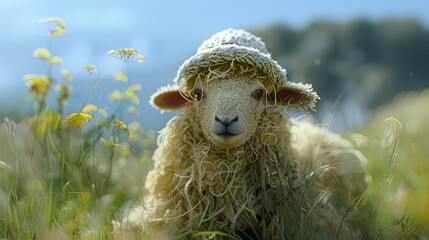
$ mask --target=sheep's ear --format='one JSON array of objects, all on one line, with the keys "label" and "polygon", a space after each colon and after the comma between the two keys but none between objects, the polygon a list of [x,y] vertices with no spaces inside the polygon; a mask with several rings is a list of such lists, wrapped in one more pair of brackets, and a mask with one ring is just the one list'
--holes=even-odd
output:
[{"label": "sheep's ear", "polygon": [[170,111],[177,110],[185,106],[188,101],[180,92],[179,90],[179,86],[175,85],[176,86],[168,86],[160,88],[159,90],[152,95],[150,100],[150,104],[156,108],[163,111]]},{"label": "sheep's ear", "polygon": [[284,106],[290,108],[295,108],[306,109],[308,108],[314,110],[315,104],[321,98],[317,94],[313,89],[311,84],[304,84],[300,83],[288,82],[286,86],[280,87],[276,92],[269,95],[269,99],[272,104]]}]

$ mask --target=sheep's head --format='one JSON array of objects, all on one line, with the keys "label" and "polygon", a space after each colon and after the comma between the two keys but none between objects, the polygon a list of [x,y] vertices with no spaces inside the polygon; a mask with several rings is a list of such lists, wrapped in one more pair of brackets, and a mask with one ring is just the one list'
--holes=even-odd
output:
[{"label": "sheep's head", "polygon": [[241,145],[249,139],[254,133],[264,108],[264,103],[266,90],[263,85],[254,78],[249,79],[238,76],[231,77],[207,83],[197,83],[192,92],[197,101],[194,102],[199,123],[204,136],[214,144],[218,146],[227,148]]},{"label": "sheep's head", "polygon": [[288,86],[283,86],[279,87],[263,75],[261,76],[256,69],[247,69],[240,68],[241,70],[237,71],[230,69],[226,71],[210,72],[204,73],[186,81],[186,85],[181,88],[179,86],[163,88],[152,96],[151,103],[156,107],[162,110],[174,110],[184,107],[191,108],[195,112],[196,120],[199,124],[198,128],[208,140],[218,147],[227,148],[237,147],[243,144],[247,141],[254,135],[263,115],[265,108],[282,108],[286,107],[295,108],[304,108],[313,106],[318,97],[312,90],[311,85],[307,85],[290,83]]}]

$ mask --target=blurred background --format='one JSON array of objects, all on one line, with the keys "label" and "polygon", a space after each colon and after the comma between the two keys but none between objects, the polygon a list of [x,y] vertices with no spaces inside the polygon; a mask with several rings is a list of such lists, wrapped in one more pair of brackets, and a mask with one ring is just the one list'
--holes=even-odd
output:
[{"label": "blurred background", "polygon": [[[108,95],[115,89],[121,87],[120,83],[113,81],[113,74],[119,70],[126,72],[130,83],[142,83],[140,110],[141,116],[128,116],[128,120],[137,120],[146,128],[160,130],[174,113],[161,114],[146,102],[155,90],[172,82],[180,65],[188,58],[194,54],[201,43],[213,34],[227,28],[242,28],[260,36],[275,60],[288,70],[291,81],[312,83],[322,99],[317,106],[318,112],[314,113],[317,123],[329,122],[330,129],[338,132],[363,126],[372,116],[375,109],[390,102],[401,92],[429,88],[429,0],[409,0],[349,1],[335,0],[313,1],[288,1],[284,0],[266,1],[228,1],[224,0],[210,1],[193,0],[179,1],[133,1],[127,0],[117,1],[0,0],[0,103],[0,119],[7,117],[17,120],[34,112],[28,100],[26,87],[22,77],[26,73],[45,74],[46,64],[32,56],[33,50],[39,47],[50,47],[52,53],[64,59],[63,67],[69,69],[74,75],[72,98],[68,102],[70,111],[78,111],[96,79],[103,76],[102,82],[90,96],[88,101],[101,107],[110,106]],[[121,48],[134,48],[147,59],[143,64],[135,63],[122,64],[117,60],[106,56],[107,50]],[[67,23],[67,32],[60,38],[47,39],[45,31],[37,20],[56,16]],[[96,65],[98,73],[91,76],[81,67],[88,64]]]},{"label": "blurred background", "polygon": [[[54,231],[53,224],[61,226],[58,230],[75,237],[93,233],[109,236],[112,220],[116,219],[144,194],[142,188],[147,171],[153,167],[151,157],[156,137],[154,130],[160,130],[175,113],[169,112],[163,114],[149,105],[148,100],[156,89],[172,83],[178,69],[183,62],[194,54],[202,42],[216,32],[229,28],[243,28],[261,37],[275,60],[288,70],[288,77],[291,81],[312,83],[322,99],[317,105],[317,112],[289,112],[294,116],[313,115],[315,123],[324,125],[348,138],[367,159],[368,200],[375,210],[359,216],[374,230],[374,236],[390,239],[417,239],[429,236],[429,113],[429,0],[367,0],[355,1],[333,0],[248,0],[244,1],[224,0],[208,1],[196,0],[168,1],[144,0],[101,1],[27,0],[0,0],[0,230],[0,238],[29,239],[39,235],[41,240],[45,231]],[[58,109],[57,97],[62,95],[52,89],[48,99],[53,114],[40,113],[38,118],[28,118],[38,114],[23,76],[29,74],[52,75],[56,83],[66,83],[60,73],[62,68],[70,70],[75,80],[69,83],[73,88],[64,113]],[[44,134],[58,123],[56,116],[64,117],[81,109],[85,104],[94,104],[128,124],[126,132],[97,115],[85,131],[73,130],[65,126],[57,131],[58,135]],[[116,90],[124,91],[135,84],[141,84],[143,91],[138,91],[140,116],[129,115],[121,110],[127,105],[109,100],[110,94]],[[145,63],[131,62],[125,63],[106,54],[110,49],[134,48],[145,57]],[[48,38],[46,29],[37,20],[54,17],[64,20],[68,29],[62,37]],[[34,58],[33,51],[39,47],[48,48],[54,56],[59,56],[64,60],[61,65],[47,66],[46,60]],[[113,79],[118,70],[125,72],[129,79],[127,84]],[[91,64],[97,68],[97,73],[91,74],[81,67]],[[30,126],[37,126],[35,133]],[[4,118],[15,120],[16,124]]]}]

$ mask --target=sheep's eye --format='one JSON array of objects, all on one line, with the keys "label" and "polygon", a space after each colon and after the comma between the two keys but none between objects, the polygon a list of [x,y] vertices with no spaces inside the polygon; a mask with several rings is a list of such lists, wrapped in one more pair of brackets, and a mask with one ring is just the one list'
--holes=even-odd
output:
[{"label": "sheep's eye", "polygon": [[204,94],[202,89],[197,88],[197,89],[194,90],[194,97],[199,101],[203,98],[203,94]]},{"label": "sheep's eye", "polygon": [[262,89],[257,89],[253,91],[251,95],[254,99],[259,101],[260,100],[264,97],[265,93],[266,92]]}]

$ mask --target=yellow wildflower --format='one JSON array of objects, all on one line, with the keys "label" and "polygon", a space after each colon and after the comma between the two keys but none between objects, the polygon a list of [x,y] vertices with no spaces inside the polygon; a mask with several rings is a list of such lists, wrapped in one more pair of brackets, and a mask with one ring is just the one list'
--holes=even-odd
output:
[{"label": "yellow wildflower", "polygon": [[85,106],[82,111],[83,113],[87,113],[91,111],[97,111],[98,107],[96,105],[92,104],[89,104]]},{"label": "yellow wildflower", "polygon": [[128,107],[128,112],[134,115],[139,115],[139,112],[137,108],[133,106],[129,106],[131,107]]},{"label": "yellow wildflower", "polygon": [[64,28],[57,28],[59,29],[55,29],[50,32],[49,36],[52,37],[62,36],[66,31],[66,29]]},{"label": "yellow wildflower", "polygon": [[61,71],[61,75],[67,80],[69,81],[73,80],[73,76],[71,72],[70,71],[66,69],[62,69]]},{"label": "yellow wildflower", "polygon": [[118,101],[123,99],[123,94],[118,90],[116,90],[111,93],[109,98],[111,102],[113,102]]},{"label": "yellow wildflower", "polygon": [[68,116],[64,121],[63,123],[67,126],[72,127],[79,128],[86,122],[92,119],[92,116],[88,114],[79,112],[80,113],[73,113]]},{"label": "yellow wildflower", "polygon": [[144,63],[145,59],[143,56],[139,55],[138,58],[138,62],[142,63],[143,61]]},{"label": "yellow wildflower", "polygon": [[87,70],[90,75],[97,73],[96,67],[92,65],[86,65],[82,67],[83,69]]},{"label": "yellow wildflower", "polygon": [[26,82],[26,85],[31,88],[31,93],[37,96],[44,95],[48,94],[52,81],[49,77],[45,75],[27,74],[23,77]]},{"label": "yellow wildflower", "polygon": [[116,74],[115,72],[114,79],[118,81],[127,82],[128,80],[128,79],[127,75],[123,72],[122,71],[118,71]]},{"label": "yellow wildflower", "polygon": [[143,132],[143,130],[141,126],[138,122],[130,122],[132,123],[128,124],[128,131],[129,139],[131,142],[135,142],[139,140],[140,140],[139,135],[139,134]]},{"label": "yellow wildflower", "polygon": [[58,37],[63,35],[66,31],[66,27],[65,22],[60,19],[52,17],[50,18],[39,20],[39,24],[40,23],[45,26],[48,31],[48,36],[51,37]]},{"label": "yellow wildflower", "polygon": [[138,105],[140,103],[140,99],[136,96],[134,95],[129,96],[128,97],[134,104]]},{"label": "yellow wildflower", "polygon": [[125,62],[136,62],[134,61],[141,62],[141,64],[145,60],[143,56],[139,54],[138,53],[135,49],[127,48],[123,49],[109,50],[107,53],[107,55],[111,55]]},{"label": "yellow wildflower", "polygon": [[106,110],[101,108],[99,108],[98,111],[98,113],[104,117],[107,117],[108,114]]},{"label": "yellow wildflower", "polygon": [[61,57],[57,56],[55,56],[51,57],[48,61],[48,62],[50,65],[61,64],[63,63],[63,59]]},{"label": "yellow wildflower", "polygon": [[49,50],[45,48],[38,48],[33,51],[33,56],[37,58],[41,58],[45,60],[49,60],[51,58],[51,54]]},{"label": "yellow wildflower", "polygon": [[60,121],[60,114],[56,112],[52,112],[48,111],[40,114],[36,116],[28,118],[27,121],[30,126],[34,129],[36,135],[40,136],[45,134],[47,130],[53,128],[53,129],[57,129],[59,125]]},{"label": "yellow wildflower", "polygon": [[127,126],[123,121],[117,120],[118,121],[114,121],[114,125],[125,131],[129,130],[128,129]]},{"label": "yellow wildflower", "polygon": [[140,102],[139,98],[135,95],[136,93],[137,92],[141,90],[141,84],[137,84],[130,86],[126,91],[125,93],[130,100],[135,104],[139,104]]},{"label": "yellow wildflower", "polygon": [[133,85],[132,85],[129,87],[128,88],[126,91],[127,95],[135,95],[136,92],[140,91],[142,87],[141,84],[135,84]]},{"label": "yellow wildflower", "polygon": [[113,152],[113,147],[112,143],[111,143],[107,140],[102,137],[100,139],[101,141],[106,147],[110,152]]},{"label": "yellow wildflower", "polygon": [[128,125],[128,129],[131,131],[143,131],[142,127],[141,127],[140,123],[139,123],[135,121],[134,121],[129,124]]},{"label": "yellow wildflower", "polygon": [[55,87],[55,90],[58,92],[63,92],[67,91],[70,92],[73,88],[72,86],[68,85],[57,84]]}]

